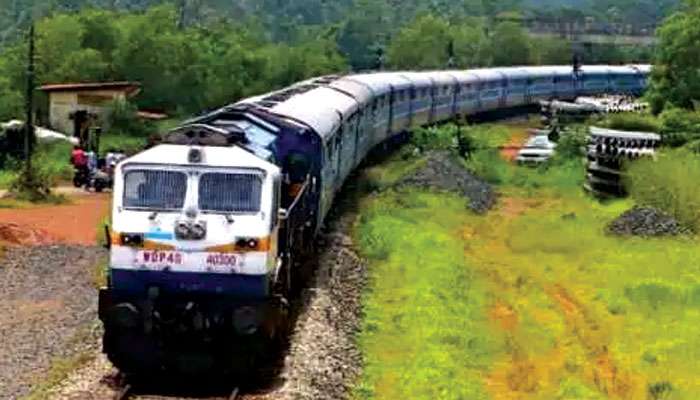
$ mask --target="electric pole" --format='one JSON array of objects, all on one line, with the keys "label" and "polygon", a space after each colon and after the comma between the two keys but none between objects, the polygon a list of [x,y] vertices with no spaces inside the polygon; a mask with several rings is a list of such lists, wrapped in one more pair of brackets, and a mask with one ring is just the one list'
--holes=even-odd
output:
[{"label": "electric pole", "polygon": [[34,80],[35,76],[35,62],[34,58],[35,48],[35,31],[34,24],[33,21],[30,25],[29,34],[29,44],[27,66],[26,99],[26,112],[25,131],[24,152],[27,170],[31,168],[31,161],[33,142],[34,131],[33,116],[34,99],[33,95],[35,88],[35,84]]}]

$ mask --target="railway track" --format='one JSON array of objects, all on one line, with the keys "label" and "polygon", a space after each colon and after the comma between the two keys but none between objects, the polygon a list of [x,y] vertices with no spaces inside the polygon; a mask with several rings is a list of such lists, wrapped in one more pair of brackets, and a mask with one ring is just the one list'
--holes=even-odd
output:
[{"label": "railway track", "polygon": [[143,395],[138,393],[131,384],[126,384],[113,398],[113,400],[169,400],[188,399],[209,400],[244,400],[243,396],[240,396],[240,389],[237,387],[232,390],[227,396],[198,397],[180,397],[172,396],[150,395]]}]

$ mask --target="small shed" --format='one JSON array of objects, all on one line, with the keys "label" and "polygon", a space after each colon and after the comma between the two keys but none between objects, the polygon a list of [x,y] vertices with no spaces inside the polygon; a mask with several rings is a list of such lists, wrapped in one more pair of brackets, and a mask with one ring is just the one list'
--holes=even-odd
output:
[{"label": "small shed", "polygon": [[98,125],[105,126],[109,115],[109,105],[116,100],[126,100],[138,94],[141,90],[141,83],[124,81],[119,82],[75,83],[48,84],[39,88],[48,95],[49,107],[49,119],[50,127],[58,131],[71,134],[75,132],[76,125],[73,117],[77,111],[95,117]]}]

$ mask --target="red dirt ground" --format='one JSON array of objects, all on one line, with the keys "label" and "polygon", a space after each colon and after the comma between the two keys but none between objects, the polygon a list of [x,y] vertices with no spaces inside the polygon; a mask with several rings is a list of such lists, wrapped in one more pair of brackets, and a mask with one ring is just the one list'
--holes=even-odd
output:
[{"label": "red dirt ground", "polygon": [[530,135],[527,131],[527,126],[513,125],[510,129],[512,135],[510,139],[501,149],[501,157],[507,161],[514,162],[520,150],[529,137]]},{"label": "red dirt ground", "polygon": [[57,244],[96,245],[99,223],[108,215],[111,196],[110,194],[91,194],[70,197],[70,204],[62,205],[51,205],[26,208],[0,210],[0,233],[7,232],[10,237],[3,239],[6,243],[23,245],[42,244]]}]

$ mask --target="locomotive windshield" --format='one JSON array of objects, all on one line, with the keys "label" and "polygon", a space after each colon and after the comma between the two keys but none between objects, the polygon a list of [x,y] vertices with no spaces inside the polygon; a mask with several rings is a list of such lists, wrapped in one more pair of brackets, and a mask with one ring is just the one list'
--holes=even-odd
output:
[{"label": "locomotive windshield", "polygon": [[220,173],[206,173],[201,176],[199,182],[199,209],[206,212],[245,213],[256,213],[260,211],[261,206],[262,176],[255,174],[229,173]]},{"label": "locomotive windshield", "polygon": [[125,173],[124,202],[124,207],[129,208],[163,210],[181,210],[184,204],[187,187],[187,177],[185,173],[174,171],[140,170],[131,170]]}]

